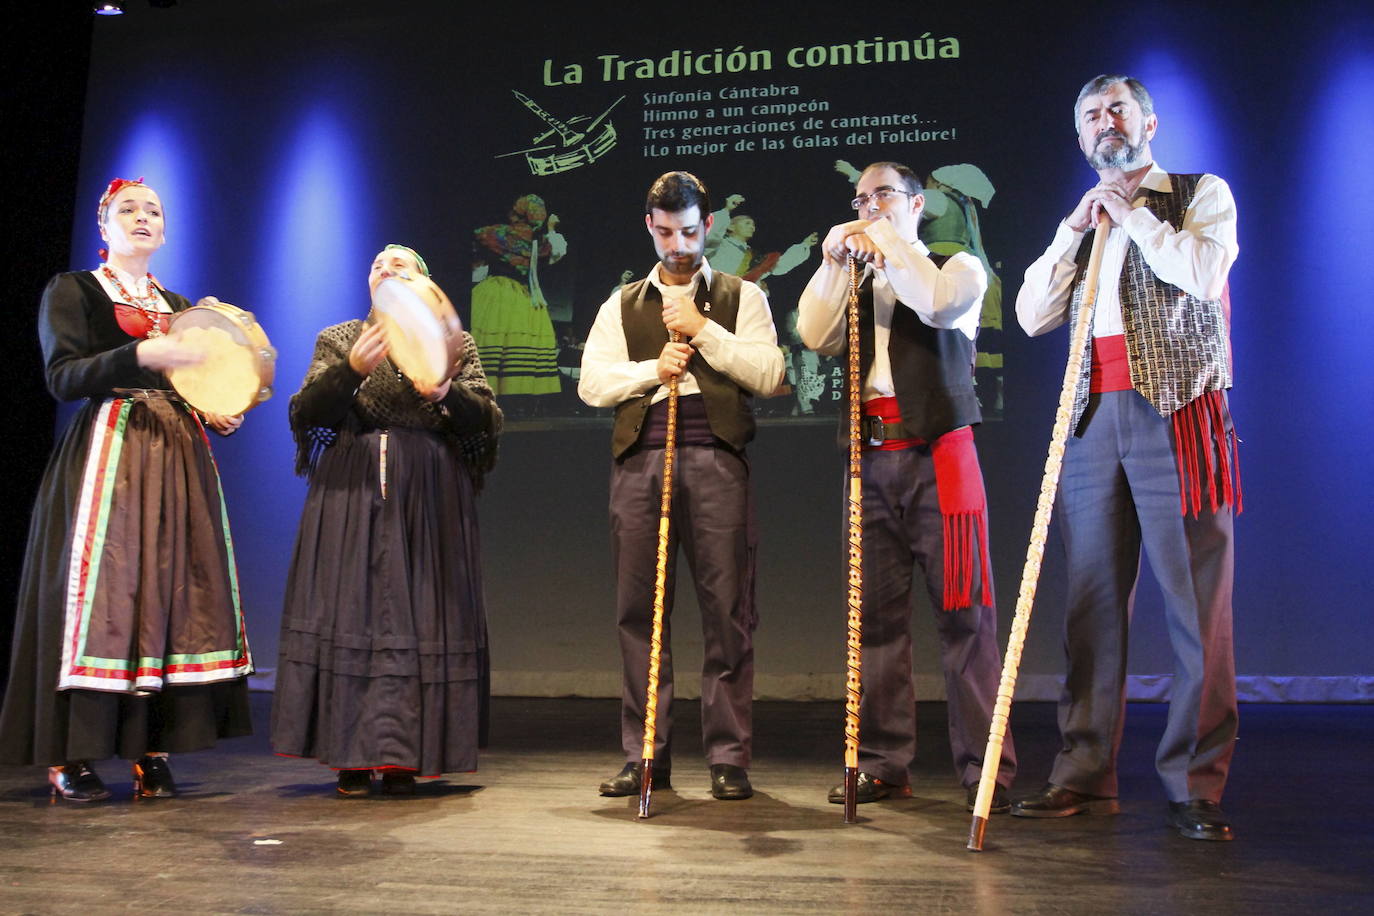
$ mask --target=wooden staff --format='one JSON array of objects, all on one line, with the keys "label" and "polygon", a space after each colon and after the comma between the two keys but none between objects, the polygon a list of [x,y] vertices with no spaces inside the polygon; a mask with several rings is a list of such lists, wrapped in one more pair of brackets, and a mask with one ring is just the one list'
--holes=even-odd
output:
[{"label": "wooden staff", "polygon": [[860,265],[852,253],[848,256],[849,292],[847,311],[847,376],[849,427],[849,460],[847,480],[848,553],[847,627],[844,776],[844,823],[851,824],[857,822],[857,794],[861,686],[861,645],[863,569],[862,525],[863,521],[860,358],[859,307]]},{"label": "wooden staff", "polygon": [[[655,743],[667,569],[669,557],[673,477],[676,446],[679,375],[673,375],[668,382],[666,439],[664,447],[662,480],[653,605],[642,751],[642,772],[638,818],[648,818],[652,788],[652,777]],[[680,332],[675,330],[669,333],[669,342],[678,343],[682,338]]]},{"label": "wooden staff", "polygon": [[1024,643],[1029,624],[1067,439],[1095,304],[1103,250],[1109,233],[1110,220],[1104,209],[1100,214],[1087,267],[1083,295],[1072,333],[1069,354],[1044,471],[1013,621],[1010,632],[998,694],[994,709],[967,845],[970,851],[982,851],[982,844],[996,783],[996,778]]}]

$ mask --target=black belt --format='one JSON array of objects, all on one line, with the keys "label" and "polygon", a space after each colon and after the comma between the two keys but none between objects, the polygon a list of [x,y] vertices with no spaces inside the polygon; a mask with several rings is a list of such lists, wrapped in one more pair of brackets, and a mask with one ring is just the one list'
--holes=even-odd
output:
[{"label": "black belt", "polygon": [[875,415],[865,415],[861,418],[860,435],[866,445],[875,447],[883,445],[888,440],[910,439],[914,438],[907,433],[904,426],[901,422],[884,422],[883,418]]}]

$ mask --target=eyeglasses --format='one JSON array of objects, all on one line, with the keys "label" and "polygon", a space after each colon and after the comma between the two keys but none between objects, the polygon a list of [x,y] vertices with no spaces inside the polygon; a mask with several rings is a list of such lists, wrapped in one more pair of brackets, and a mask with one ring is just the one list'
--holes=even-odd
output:
[{"label": "eyeglasses", "polygon": [[866,195],[858,195],[851,201],[851,205],[854,210],[861,210],[872,201],[881,204],[885,204],[894,199],[896,195],[905,195],[909,197],[917,196],[917,192],[912,192],[883,186]]}]

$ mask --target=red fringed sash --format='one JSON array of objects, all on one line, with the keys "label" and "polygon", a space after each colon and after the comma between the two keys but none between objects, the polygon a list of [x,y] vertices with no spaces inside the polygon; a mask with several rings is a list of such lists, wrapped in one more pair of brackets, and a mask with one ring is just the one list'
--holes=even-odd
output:
[{"label": "red fringed sash", "polygon": [[[1244,510],[1238,456],[1238,441],[1234,428],[1228,429],[1228,409],[1223,391],[1209,391],[1180,408],[1171,417],[1180,485],[1181,514],[1197,517],[1202,509],[1204,488],[1212,513],[1227,504],[1233,505],[1237,515]],[[1205,471],[1205,484],[1199,472]]]},{"label": "red fringed sash", "polygon": [[[944,535],[943,610],[953,610],[972,606],[973,565],[975,552],[980,559],[982,584],[980,605],[992,605],[992,594],[985,491],[971,427],[964,427],[941,436],[930,444]],[[874,398],[864,404],[865,414],[881,417],[885,423],[900,422],[900,413],[895,397]],[[922,439],[886,440],[878,449],[893,450],[925,445]]]},{"label": "red fringed sash", "polygon": [[940,436],[932,445],[939,501],[944,527],[944,610],[972,607],[973,566],[975,549],[981,561],[981,605],[992,605],[990,561],[985,492],[971,427],[965,427]]}]

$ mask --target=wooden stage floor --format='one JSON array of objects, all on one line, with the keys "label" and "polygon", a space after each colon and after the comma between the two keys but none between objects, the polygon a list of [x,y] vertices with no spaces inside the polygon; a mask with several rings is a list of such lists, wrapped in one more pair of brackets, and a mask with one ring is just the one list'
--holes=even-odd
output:
[{"label": "wooden stage floor", "polygon": [[[1044,821],[993,817],[981,855],[965,850],[969,818],[949,764],[942,703],[921,706],[921,756],[913,776],[914,799],[862,805],[860,824],[846,826],[824,792],[840,776],[840,707],[833,703],[757,703],[754,799],[720,803],[709,798],[695,703],[679,703],[674,790],[655,792],[652,819],[637,820],[632,799],[601,799],[595,786],[619,767],[615,701],[499,698],[494,702],[492,743],[478,773],[422,782],[415,798],[334,798],[332,772],[312,762],[270,756],[264,736],[270,695],[253,695],[259,734],[172,761],[183,795],[175,800],[132,803],[125,764],[108,761],[98,768],[116,797],[103,805],[48,805],[38,768],[0,767],[0,912],[7,913],[701,913],[1104,913],[1268,914],[1374,912],[1374,706],[1246,706],[1226,806],[1239,838],[1228,845],[1183,840],[1164,825],[1164,800],[1152,769],[1153,745],[1163,726],[1164,706],[1132,704],[1122,754],[1123,815]],[[1022,766],[1013,795],[1028,793],[1044,780],[1056,742],[1053,706],[1017,703],[1012,718]]]}]

